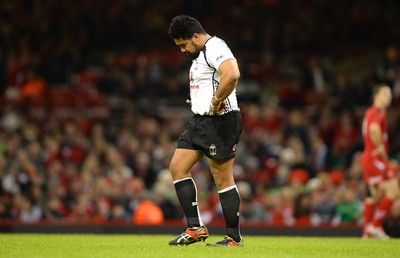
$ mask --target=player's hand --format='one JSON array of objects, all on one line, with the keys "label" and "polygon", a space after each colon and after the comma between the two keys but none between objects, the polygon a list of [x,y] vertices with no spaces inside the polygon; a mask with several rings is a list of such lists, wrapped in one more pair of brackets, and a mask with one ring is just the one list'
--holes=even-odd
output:
[{"label": "player's hand", "polygon": [[188,100],[187,98],[186,103],[190,105],[192,104],[192,101],[189,99]]},{"label": "player's hand", "polygon": [[219,101],[214,98],[211,101],[210,105],[210,109],[212,113],[212,114],[216,115],[220,115],[224,114],[224,110],[226,106],[225,102],[223,101]]},{"label": "player's hand", "polygon": [[383,144],[380,144],[375,150],[375,155],[380,156],[382,158],[384,159],[382,160],[388,160],[388,158],[385,147]]},{"label": "player's hand", "polygon": [[388,161],[386,164],[386,174],[389,179],[396,178],[398,178],[398,173],[399,175],[400,169],[399,164],[395,161]]}]

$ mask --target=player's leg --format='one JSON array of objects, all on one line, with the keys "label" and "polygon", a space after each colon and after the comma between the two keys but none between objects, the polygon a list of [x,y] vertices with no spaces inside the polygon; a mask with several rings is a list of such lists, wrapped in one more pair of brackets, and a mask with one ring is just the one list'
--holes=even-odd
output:
[{"label": "player's leg", "polygon": [[218,191],[221,191],[225,189],[236,185],[235,184],[233,173],[234,158],[228,159],[213,159],[207,158],[211,171],[215,183]]},{"label": "player's leg", "polygon": [[196,227],[201,226],[197,201],[197,193],[196,186],[192,177],[190,173],[190,169],[203,157],[198,151],[187,149],[176,149],[170,164],[170,170],[172,177],[177,196],[186,217],[187,222],[187,226],[192,227]]},{"label": "player's leg", "polygon": [[[364,199],[363,208],[364,230],[366,227],[366,226],[370,224],[373,220],[375,209],[376,203],[373,198],[369,197],[368,197]],[[368,236],[364,234],[364,238]]]},{"label": "player's leg", "polygon": [[381,227],[384,219],[389,213],[394,199],[398,196],[399,196],[399,187],[397,178],[393,178],[386,181],[382,183],[381,184],[382,191],[385,193],[384,197],[381,199],[377,207],[377,208],[372,224],[376,227]]},{"label": "player's leg", "polygon": [[208,231],[201,221],[197,199],[197,193],[196,186],[190,173],[190,170],[203,156],[197,151],[189,149],[185,149],[177,148],[170,163],[170,170],[177,196],[185,215],[187,222],[187,226],[184,232],[174,239],[169,242],[170,245],[186,245],[205,240],[208,236]]},{"label": "player's leg", "polygon": [[382,228],[378,228],[373,225],[374,218],[376,217],[376,208],[378,204],[384,195],[384,192],[380,186],[379,188],[379,184],[374,184],[376,185],[369,185],[368,188],[370,194],[371,195],[364,200],[364,223],[363,238],[387,238],[384,233]]},{"label": "player's leg", "polygon": [[227,235],[224,240],[221,241],[214,244],[207,244],[210,246],[243,246],[243,241],[240,233],[239,222],[239,216],[240,198],[239,193],[234,180],[233,174],[233,170],[234,158],[228,159],[212,159],[208,158],[208,162],[210,166],[212,175],[213,175],[215,183],[217,187],[224,216],[227,230]]},{"label": "player's leg", "polygon": [[371,222],[371,226],[368,227],[368,231],[375,232],[375,237],[385,239],[389,237],[385,232],[382,226],[383,220],[387,217],[390,212],[391,207],[393,202],[396,197],[400,195],[399,183],[397,175],[398,173],[398,166],[394,164],[387,163],[385,174],[386,180],[384,180],[378,184],[378,192],[384,196],[380,199],[373,217],[373,221]]},{"label": "player's leg", "polygon": [[378,184],[374,185],[369,185],[368,188],[370,196],[366,197],[364,201],[364,224],[368,224],[372,223],[374,217],[375,209],[378,204],[383,197],[384,196],[384,192],[382,188],[378,186],[380,185]]},{"label": "player's leg", "polygon": [[384,181],[383,172],[375,166],[373,160],[363,155],[361,162],[364,180],[368,186],[369,196],[364,199],[364,207],[363,216],[364,220],[363,231],[363,238],[370,238],[375,237],[373,232],[375,228],[372,228],[372,224],[376,208],[377,205],[382,198],[384,193],[382,189],[379,186],[380,183]]}]

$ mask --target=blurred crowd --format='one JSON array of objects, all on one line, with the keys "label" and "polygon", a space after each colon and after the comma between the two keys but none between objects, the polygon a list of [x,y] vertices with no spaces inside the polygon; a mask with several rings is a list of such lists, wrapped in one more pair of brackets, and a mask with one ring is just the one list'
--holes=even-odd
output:
[{"label": "blurred crowd", "polygon": [[[238,147],[234,174],[242,198],[241,211],[242,221],[280,225],[323,225],[360,224],[362,220],[362,200],[367,195],[359,160],[363,145],[361,135],[361,120],[365,109],[371,102],[371,89],[378,82],[388,83],[393,88],[394,102],[388,112],[389,121],[390,157],[398,161],[400,156],[400,76],[399,35],[396,12],[398,5],[395,1],[379,2],[317,1],[250,0],[229,2],[224,0],[202,1],[97,1],[94,6],[90,0],[62,2],[53,0],[35,0],[28,3],[21,1],[1,1],[0,6],[0,27],[3,42],[0,51],[1,66],[0,169],[0,218],[17,220],[25,223],[41,221],[128,221],[159,224],[166,220],[181,220],[183,215],[178,205],[168,168],[177,140],[191,114],[185,102],[188,92],[187,82],[188,62],[167,35],[168,23],[179,9],[198,18],[210,34],[220,36],[228,41],[240,64],[242,76],[237,91],[243,117],[244,129]],[[220,221],[222,217],[216,190],[206,163],[200,163],[191,171],[198,186],[200,207],[204,222]],[[397,225],[400,218],[400,200],[396,200],[391,213],[391,225]]]}]

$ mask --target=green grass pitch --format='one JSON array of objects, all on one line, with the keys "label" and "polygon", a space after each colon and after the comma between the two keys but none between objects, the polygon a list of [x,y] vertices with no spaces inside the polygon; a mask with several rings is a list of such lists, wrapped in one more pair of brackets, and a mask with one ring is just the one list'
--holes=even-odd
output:
[{"label": "green grass pitch", "polygon": [[[26,258],[43,257],[55,258],[60,257],[66,258],[83,257],[105,257],[110,258],[114,257],[163,258],[191,257],[210,258],[221,258],[226,257],[233,258],[282,257],[286,258],[309,257],[357,257],[368,258],[400,257],[400,239],[379,240],[371,239],[332,237],[284,237],[244,236],[245,246],[240,248],[218,247],[206,247],[204,243],[198,243],[187,246],[170,247],[167,242],[175,236],[173,235],[112,235],[82,234],[0,234],[0,257]],[[221,240],[223,236],[210,236],[206,242],[213,242]]]}]

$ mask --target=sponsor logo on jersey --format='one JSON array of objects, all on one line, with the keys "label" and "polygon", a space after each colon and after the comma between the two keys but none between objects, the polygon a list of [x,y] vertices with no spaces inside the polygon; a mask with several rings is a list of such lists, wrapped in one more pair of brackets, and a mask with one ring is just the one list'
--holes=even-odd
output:
[{"label": "sponsor logo on jersey", "polygon": [[194,81],[193,76],[193,72],[190,72],[189,77],[190,83],[192,83]]},{"label": "sponsor logo on jersey", "polygon": [[222,58],[225,56],[221,55],[217,57],[216,60],[217,62]]}]

